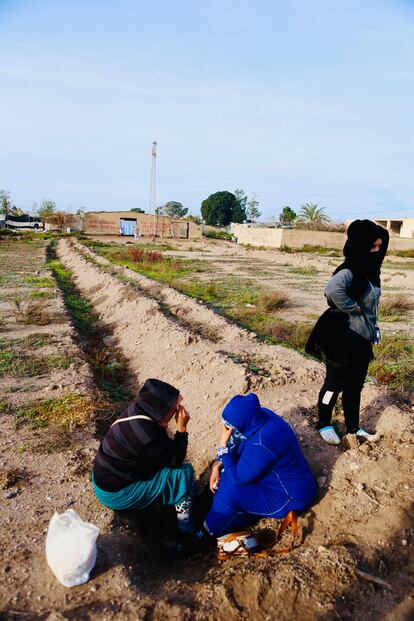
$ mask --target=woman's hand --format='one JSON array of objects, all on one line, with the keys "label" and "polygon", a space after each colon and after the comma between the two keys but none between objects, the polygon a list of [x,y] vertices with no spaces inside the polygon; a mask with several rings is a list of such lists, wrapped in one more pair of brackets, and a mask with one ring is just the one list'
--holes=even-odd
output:
[{"label": "woman's hand", "polygon": [[229,427],[229,428],[222,424],[222,426],[220,438],[220,446],[224,448],[227,444],[231,436],[234,429],[233,427]]},{"label": "woman's hand", "polygon": [[190,421],[190,416],[186,409],[181,405],[179,405],[178,410],[175,416],[176,423],[177,427],[177,431],[183,433],[187,431],[187,426],[189,419]]},{"label": "woman's hand", "polygon": [[209,482],[209,486],[212,493],[213,493],[214,495],[218,488],[220,479],[220,474],[223,467],[223,463],[219,461],[215,461],[213,465],[211,470]]}]

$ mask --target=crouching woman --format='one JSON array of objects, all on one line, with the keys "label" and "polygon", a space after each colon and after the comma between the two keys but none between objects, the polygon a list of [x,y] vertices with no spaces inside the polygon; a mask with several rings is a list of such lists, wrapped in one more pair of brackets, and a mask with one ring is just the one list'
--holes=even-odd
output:
[{"label": "crouching woman", "polygon": [[301,511],[307,509],[313,501],[316,493],[316,484],[308,464],[301,451],[296,435],[287,423],[271,410],[261,407],[258,397],[254,393],[246,396],[235,396],[223,410],[221,444],[217,453],[218,460],[214,463],[210,479],[210,488],[214,495],[213,503],[204,523],[207,532],[216,537],[244,528],[263,517],[272,518],[284,518],[292,511]]},{"label": "crouching woman", "polygon": [[[176,388],[158,379],[147,379],[137,397],[120,417],[114,422],[102,441],[95,459],[92,478],[94,489],[98,500],[104,505],[114,510],[143,509],[156,502],[168,505],[175,505],[179,530],[185,534],[193,532],[192,512],[191,508],[194,480],[193,467],[188,463],[184,463],[188,441],[187,426],[190,416],[181,403],[182,397]],[[177,430],[173,439],[168,436],[166,428],[174,416]]]}]

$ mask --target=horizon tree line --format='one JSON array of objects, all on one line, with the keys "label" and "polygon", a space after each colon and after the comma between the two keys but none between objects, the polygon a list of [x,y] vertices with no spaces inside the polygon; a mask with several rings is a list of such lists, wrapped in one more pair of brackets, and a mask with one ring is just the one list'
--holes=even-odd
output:
[{"label": "horizon tree line", "polygon": [[[233,193],[228,191],[217,191],[201,202],[201,218],[206,224],[214,226],[226,226],[232,222],[239,223],[254,223],[263,215],[259,210],[259,203],[256,193],[252,193],[249,198],[243,189],[237,188]],[[278,218],[280,224],[286,226],[326,226],[330,224],[331,220],[326,211],[319,203],[307,202],[302,204],[298,213],[288,205],[283,206]],[[66,220],[76,215],[84,217],[86,213],[86,208],[79,208],[75,214],[62,210],[58,210],[56,203],[50,199],[43,199],[39,205],[35,201],[31,209],[43,222],[48,218],[54,216],[56,220],[64,224]],[[168,216],[174,218],[182,218],[186,217],[195,221],[200,221],[199,215],[194,216],[188,213],[189,209],[179,201],[171,200],[156,209],[156,214]],[[11,202],[10,191],[3,189],[0,192],[0,214],[17,216],[23,215],[24,211]],[[135,207],[128,211],[139,213],[146,213],[143,209]],[[275,223],[277,218],[271,218]]]}]

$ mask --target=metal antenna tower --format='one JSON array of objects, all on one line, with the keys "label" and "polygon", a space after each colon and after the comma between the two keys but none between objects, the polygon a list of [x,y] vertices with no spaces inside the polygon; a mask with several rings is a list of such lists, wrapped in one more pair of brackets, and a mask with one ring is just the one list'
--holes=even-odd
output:
[{"label": "metal antenna tower", "polygon": [[154,231],[153,233],[155,238],[156,230],[156,215],[155,211],[156,207],[155,208],[156,202],[156,159],[157,155],[156,151],[157,145],[157,141],[152,142],[152,161],[151,168],[150,187],[149,210],[149,214],[153,213],[154,217]]}]

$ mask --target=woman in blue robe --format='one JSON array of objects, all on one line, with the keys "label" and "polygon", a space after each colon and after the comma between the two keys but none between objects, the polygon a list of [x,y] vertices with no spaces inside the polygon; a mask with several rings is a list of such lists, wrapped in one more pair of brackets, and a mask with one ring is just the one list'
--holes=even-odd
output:
[{"label": "woman in blue robe", "polygon": [[204,526],[209,534],[216,537],[244,528],[263,517],[283,519],[292,511],[303,511],[312,504],[316,493],[316,484],[308,463],[303,455],[296,436],[290,426],[280,417],[271,410],[261,407],[258,397],[254,393],[246,396],[236,395],[227,405],[222,414],[223,429],[221,442],[210,478],[210,487],[214,494],[213,504],[205,520]]}]

